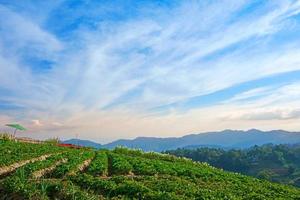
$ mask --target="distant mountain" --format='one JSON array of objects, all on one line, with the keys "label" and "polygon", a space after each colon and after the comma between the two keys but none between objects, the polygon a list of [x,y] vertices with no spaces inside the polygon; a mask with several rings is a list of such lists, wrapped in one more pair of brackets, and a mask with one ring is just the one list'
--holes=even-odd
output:
[{"label": "distant mountain", "polygon": [[289,132],[281,130],[266,131],[266,132],[255,129],[252,129],[247,131],[235,130],[226,130],[218,132],[210,132],[197,134],[187,135],[182,137],[176,138],[163,138],[143,137],[139,137],[135,139],[131,140],[119,140],[102,146],[110,149],[119,146],[125,146],[131,148],[139,148],[145,151],[161,151],[174,149],[187,147],[187,148],[195,146],[202,146],[211,147],[215,146],[223,148],[248,148],[255,145],[261,145],[269,143],[278,144],[294,144],[300,142],[300,132]]},{"label": "distant mountain", "polygon": [[90,147],[97,148],[97,149],[102,147],[102,145],[88,140],[72,139],[68,139],[70,140],[63,141],[63,143],[68,144],[78,145],[81,146]]},{"label": "distant mountain", "polygon": [[[248,148],[255,145],[261,145],[270,143],[275,144],[291,144],[300,143],[300,132],[291,132],[280,130],[265,131],[261,131],[256,129],[252,129],[247,131],[235,130],[226,130],[218,132],[211,132],[196,134],[187,135],[182,137],[159,138],[151,137],[139,137],[135,139],[131,140],[124,140],[126,139],[119,140],[103,145],[91,142],[96,145],[93,147],[100,148],[106,148],[110,149],[114,148],[118,146],[124,146],[130,148],[136,148],[141,149],[145,151],[156,151],[158,152],[180,148],[210,147],[215,147],[228,149],[233,148]],[[76,144],[87,146],[80,141]]]}]

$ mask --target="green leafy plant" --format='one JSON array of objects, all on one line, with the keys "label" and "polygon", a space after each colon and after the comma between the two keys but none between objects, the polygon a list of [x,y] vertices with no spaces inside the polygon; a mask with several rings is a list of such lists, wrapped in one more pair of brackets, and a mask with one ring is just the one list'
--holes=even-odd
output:
[{"label": "green leafy plant", "polygon": [[[73,149],[47,144],[33,144],[0,140],[0,166],[8,166],[12,163],[17,163],[21,160],[35,158],[40,155],[51,154],[53,155],[44,160],[38,160],[19,167],[15,172],[12,172],[0,181],[0,197],[7,199],[37,199],[41,200],[54,199],[78,199],[83,200],[106,199],[133,199],[156,200],[165,200],[214,199],[219,200],[228,199],[264,199],[286,199],[297,200],[300,196],[300,190],[294,187],[272,183],[267,181],[254,178],[235,173],[231,173],[213,167],[207,164],[157,153],[144,153],[140,151],[131,150],[123,148],[111,151],[107,150],[103,150],[97,151],[89,149]],[[48,169],[47,175],[39,178],[33,178],[33,173]],[[78,169],[84,164],[89,164],[89,167]],[[57,162],[61,160],[66,160],[67,162]],[[295,173],[295,169],[290,170]],[[85,161],[93,161],[90,163]]]},{"label": "green leafy plant", "polygon": [[97,152],[95,157],[94,159],[89,166],[87,170],[87,174],[88,173],[95,176],[106,176],[108,172],[108,158],[106,153],[107,152],[102,150]]}]

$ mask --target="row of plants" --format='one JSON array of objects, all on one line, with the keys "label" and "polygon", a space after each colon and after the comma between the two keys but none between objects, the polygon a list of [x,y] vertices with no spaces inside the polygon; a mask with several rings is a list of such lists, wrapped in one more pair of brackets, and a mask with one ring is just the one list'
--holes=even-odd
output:
[{"label": "row of plants", "polygon": [[139,157],[151,159],[157,159],[172,162],[176,161],[179,162],[187,162],[189,159],[177,157],[173,155],[159,153],[157,152],[143,152],[142,150],[138,149],[130,149],[123,147],[117,147],[112,151],[119,154],[120,154],[137,157]]},{"label": "row of plants", "polygon": [[139,182],[125,176],[115,176],[109,179],[103,179],[86,174],[78,174],[80,175],[70,177],[70,180],[79,186],[83,189],[93,190],[92,191],[109,199],[129,199],[162,200],[175,200],[186,199],[188,198],[183,198],[184,196],[177,195],[177,197],[175,193],[170,193],[163,191],[156,190],[152,190],[144,185],[142,182]]},{"label": "row of plants", "polygon": [[7,200],[11,199],[12,200],[16,199],[29,200],[51,200],[55,199],[60,200],[100,200],[105,198],[101,196],[93,194],[92,192],[83,190],[79,187],[72,183],[71,181],[67,180],[52,181],[44,180],[39,181],[39,182],[30,180],[25,183],[15,182],[15,185],[19,185],[19,188],[16,186],[10,190],[4,190],[4,191],[0,189],[0,200]]},{"label": "row of plants", "polygon": [[46,160],[34,162],[35,163],[30,163],[24,166],[19,168],[12,174],[4,179],[1,183],[1,187],[5,192],[7,194],[15,194],[15,193],[22,196],[23,198],[34,199],[38,197],[43,199],[47,199],[46,198],[45,192],[35,184],[29,179],[33,179],[32,174],[37,171],[40,170],[50,167],[57,162],[63,159],[64,155],[60,153],[47,158]]},{"label": "row of plants", "polygon": [[114,153],[108,153],[109,169],[108,169],[110,174],[108,175],[124,175],[131,174],[129,173],[133,170],[132,166],[126,159],[123,155],[121,155]]},{"label": "row of plants", "polygon": [[[133,167],[125,172],[120,173],[120,167],[115,168],[110,175],[112,177],[106,179],[96,178],[87,174],[81,174],[71,177],[72,181],[85,189],[90,189],[108,197],[123,196],[130,198],[143,199],[164,199],[165,197],[168,199],[271,199],[275,198],[280,199],[296,199],[300,196],[300,192],[297,189],[262,181],[237,174],[230,173],[215,169],[209,166],[204,165],[200,167],[198,163],[193,165],[188,161],[185,166],[181,161],[172,163],[161,160],[156,160],[130,156],[126,156],[122,154],[108,153],[112,163],[117,163],[117,166],[122,166],[127,167],[128,163]],[[132,170],[135,176],[121,176],[128,174]]]},{"label": "row of plants", "polygon": [[99,151],[97,151],[95,157],[87,169],[86,172],[94,176],[106,176],[108,171],[108,158],[106,152],[107,151],[101,150]]},{"label": "row of plants", "polygon": [[47,198],[51,199],[68,200],[99,200],[104,199],[102,196],[96,195],[89,191],[82,190],[81,188],[77,186],[72,182],[68,180],[64,180],[62,181],[58,181],[54,182],[48,181],[39,184],[40,189],[41,188],[43,187],[46,194]]},{"label": "row of plants", "polygon": [[76,173],[79,169],[78,167],[84,162],[87,160],[91,159],[94,157],[95,153],[94,151],[85,150],[81,150],[73,149],[74,150],[70,150],[64,154],[65,158],[69,161],[67,163],[63,163],[55,168],[55,169],[49,176],[49,177],[54,178],[61,178],[68,174],[69,173]]},{"label": "row of plants", "polygon": [[35,144],[18,142],[5,140],[0,140],[0,167],[5,166],[21,161],[30,159],[41,156],[46,154],[50,154],[60,152],[64,150],[65,148],[58,147],[50,144]]},{"label": "row of plants", "polygon": [[46,177],[51,177],[62,178],[66,173],[77,170],[78,165],[82,164],[85,160],[90,159],[94,156],[94,151],[79,150],[73,149],[65,149],[64,153],[60,153],[53,155],[45,160],[27,164],[24,166],[19,168],[12,174],[6,178],[1,182],[0,191],[0,196],[3,196],[4,199],[15,199],[13,198],[26,199],[44,200],[53,199],[77,199],[84,200],[103,199],[103,198],[82,190],[76,186],[71,182],[66,180],[58,181],[44,181],[43,179],[39,180],[33,179],[32,174],[37,171],[53,166],[57,162],[63,159],[68,161],[67,163],[63,163],[60,165],[50,174]]},{"label": "row of plants", "polygon": [[[212,167],[203,163],[195,163],[189,160],[179,159],[162,159],[163,155],[157,154],[152,154],[120,148],[113,151],[103,150],[97,151],[86,149],[69,149],[65,148],[61,154],[55,154],[45,160],[27,164],[19,169],[14,173],[0,181],[0,196],[6,199],[33,199],[37,200],[60,199],[92,199],[145,199],[154,200],[205,199],[299,199],[300,195],[300,190],[292,187],[272,183],[245,176],[239,174],[226,172]],[[32,173],[46,168],[63,159],[68,161],[59,165],[54,170],[44,177],[40,179],[32,179]],[[84,162],[86,168],[79,168]]]},{"label": "row of plants", "polygon": [[[289,188],[283,185],[278,185],[245,176],[239,174],[226,172],[219,170],[207,165],[199,163],[193,163],[189,161],[185,162],[180,161],[168,162],[161,160],[148,159],[139,157],[127,156],[123,155],[123,159],[129,162],[133,167],[133,173],[140,176],[149,175],[155,176],[156,175],[168,175],[171,177],[176,177],[184,179],[188,179],[190,182],[201,186],[207,194],[208,190],[214,189],[210,192],[214,197],[218,196],[212,191],[219,191],[220,194],[227,194],[227,196],[249,196],[250,199],[257,196],[267,198],[277,197],[280,198],[286,198],[290,192],[295,194],[290,197],[295,197],[300,196],[298,191],[294,188]],[[245,191],[252,191],[249,193],[245,193]],[[158,182],[153,185],[159,184],[159,180]],[[223,195],[222,198],[226,198]],[[263,185],[266,187],[261,187]]]},{"label": "row of plants", "polygon": [[[146,175],[163,174],[177,176],[199,177],[203,177],[202,175],[204,172],[206,176],[209,175],[214,168],[211,167],[207,165],[198,163],[192,163],[188,161],[184,163],[185,162],[175,160],[172,162],[167,161],[159,159],[150,159],[142,157],[136,157],[127,155],[119,154],[118,156],[130,163],[131,166],[133,166],[132,171],[134,174],[139,175]],[[199,170],[200,168],[201,166],[201,170]]]},{"label": "row of plants", "polygon": [[45,185],[41,183],[37,184],[36,182],[25,180],[20,179],[15,177],[15,178],[8,180],[10,181],[6,181],[5,180],[6,184],[1,184],[0,193],[0,199],[3,200],[12,200],[17,199],[28,200],[32,199],[37,200],[47,200],[49,199],[45,190]]}]

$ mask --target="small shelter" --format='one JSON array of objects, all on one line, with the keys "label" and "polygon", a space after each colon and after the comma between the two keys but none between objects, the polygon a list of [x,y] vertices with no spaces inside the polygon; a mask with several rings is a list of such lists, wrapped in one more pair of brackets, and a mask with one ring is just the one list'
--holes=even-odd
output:
[{"label": "small shelter", "polygon": [[24,131],[27,129],[25,128],[19,124],[6,124],[6,126],[14,128],[14,137],[15,137],[17,130]]}]

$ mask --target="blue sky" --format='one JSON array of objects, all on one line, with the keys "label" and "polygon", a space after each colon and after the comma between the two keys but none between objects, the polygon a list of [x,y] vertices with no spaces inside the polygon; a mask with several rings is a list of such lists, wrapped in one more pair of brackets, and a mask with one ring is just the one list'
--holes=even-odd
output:
[{"label": "blue sky", "polygon": [[29,1],[0,0],[0,117],[1,129],[5,130],[4,124],[10,122],[20,122],[30,129],[23,135],[38,138],[59,137],[63,139],[74,137],[77,133],[82,138],[95,140],[103,143],[119,138],[133,138],[139,136],[154,136],[158,137],[179,136],[191,133],[227,129],[242,129],[259,128],[264,130],[275,129],[300,130],[300,0],[287,0],[247,1],[243,0],[207,1],[91,1],[86,0],[74,1],[55,0],[50,1]]}]

